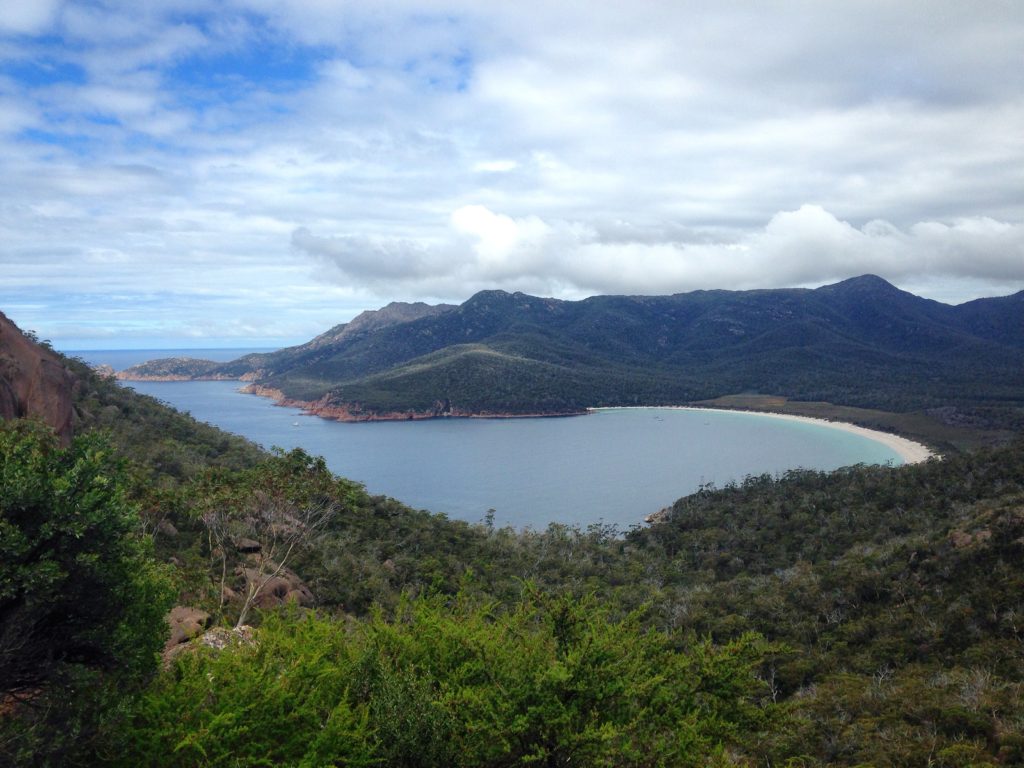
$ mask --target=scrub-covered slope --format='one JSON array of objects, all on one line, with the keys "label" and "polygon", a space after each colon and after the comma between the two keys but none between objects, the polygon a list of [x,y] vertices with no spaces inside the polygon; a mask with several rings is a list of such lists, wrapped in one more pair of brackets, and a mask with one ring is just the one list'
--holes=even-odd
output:
[{"label": "scrub-covered slope", "polygon": [[[657,297],[597,296],[576,303],[494,291],[480,292],[458,307],[428,308],[395,315],[395,304],[381,311],[388,321],[371,325],[358,320],[332,330],[308,344],[211,368],[203,377],[231,375],[256,382],[262,392],[313,404],[322,414],[363,418],[475,414],[576,413],[590,406],[675,403],[745,391],[767,392],[796,398],[904,410],[948,403],[1019,402],[1020,373],[1024,360],[1024,294],[951,306],[911,295],[874,276],[864,276],[814,290],[704,291]],[[157,363],[125,372],[127,379],[153,372]]]}]

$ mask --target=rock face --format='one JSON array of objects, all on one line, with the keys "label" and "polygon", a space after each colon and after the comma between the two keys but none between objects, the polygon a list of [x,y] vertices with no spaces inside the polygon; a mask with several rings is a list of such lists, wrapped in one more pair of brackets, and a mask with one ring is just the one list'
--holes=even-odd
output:
[{"label": "rock face", "polygon": [[208,613],[199,609],[185,606],[175,606],[165,618],[171,631],[165,647],[165,651],[188,641],[204,632],[208,625],[211,617]]},{"label": "rock face", "polygon": [[249,646],[255,645],[255,630],[250,626],[246,625],[241,627],[230,629],[223,627],[215,627],[185,642],[166,648],[162,655],[164,666],[168,668],[175,659],[184,654],[194,652],[203,648],[221,651],[228,647]]},{"label": "rock face", "polygon": [[291,603],[304,607],[312,606],[315,602],[314,596],[306,584],[291,570],[284,568],[274,577],[266,579],[267,575],[254,568],[248,568],[240,567],[237,574],[245,578],[246,591],[262,585],[258,590],[253,601],[253,606],[264,609],[272,608]]},{"label": "rock face", "polygon": [[24,335],[7,317],[0,313],[0,418],[38,417],[54,429],[64,443],[69,442],[72,434],[73,418],[72,406],[75,380],[58,355]]}]

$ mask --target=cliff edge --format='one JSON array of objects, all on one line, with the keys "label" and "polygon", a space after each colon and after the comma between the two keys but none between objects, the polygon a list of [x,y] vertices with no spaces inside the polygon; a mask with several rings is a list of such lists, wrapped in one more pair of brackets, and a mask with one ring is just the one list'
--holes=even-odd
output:
[{"label": "cliff edge", "polygon": [[72,436],[74,377],[57,354],[25,335],[4,315],[0,312],[0,418],[38,417],[53,428],[66,444]]}]

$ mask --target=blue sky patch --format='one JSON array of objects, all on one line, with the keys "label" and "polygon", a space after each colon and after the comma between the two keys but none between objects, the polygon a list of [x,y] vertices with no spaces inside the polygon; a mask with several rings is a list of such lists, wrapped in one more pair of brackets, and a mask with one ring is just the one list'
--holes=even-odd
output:
[{"label": "blue sky patch", "polygon": [[29,88],[48,86],[57,84],[76,85],[83,85],[86,81],[86,72],[79,66],[69,62],[52,59],[18,59],[5,61],[0,60],[0,75],[5,75],[20,84]]},{"label": "blue sky patch", "polygon": [[163,71],[163,76],[166,81],[188,89],[199,89],[231,97],[231,91],[237,89],[240,83],[268,90],[294,89],[315,80],[317,67],[332,55],[327,47],[314,47],[291,44],[275,38],[261,35],[247,47],[190,56]]}]

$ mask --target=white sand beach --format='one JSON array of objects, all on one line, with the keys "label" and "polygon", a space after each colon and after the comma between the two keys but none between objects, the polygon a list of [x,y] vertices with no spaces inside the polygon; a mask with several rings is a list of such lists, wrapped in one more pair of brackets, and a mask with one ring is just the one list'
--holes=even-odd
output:
[{"label": "white sand beach", "polygon": [[[862,436],[883,444],[898,454],[905,464],[921,463],[937,455],[925,445],[893,434],[867,428],[845,422],[788,414],[720,408],[708,408],[696,406],[649,406],[654,409],[658,407],[681,410],[706,411],[766,417],[812,423],[837,429]],[[618,408],[596,408],[590,410],[618,410]]]}]

